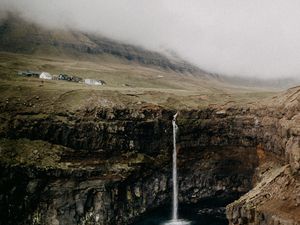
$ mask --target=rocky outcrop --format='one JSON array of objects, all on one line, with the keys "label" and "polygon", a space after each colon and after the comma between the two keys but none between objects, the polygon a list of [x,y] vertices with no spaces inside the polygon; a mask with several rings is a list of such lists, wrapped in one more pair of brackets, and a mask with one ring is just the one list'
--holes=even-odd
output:
[{"label": "rocky outcrop", "polygon": [[252,190],[233,203],[227,206],[227,216],[231,224],[299,224],[300,222],[299,218],[300,212],[300,200],[299,196],[300,190],[300,184],[299,179],[292,175],[291,168],[290,166],[277,166],[264,172],[262,180],[256,184]]},{"label": "rocky outcrop", "polygon": [[273,115],[268,115],[261,118],[261,122],[260,134],[258,139],[260,155],[260,161],[255,178],[254,188],[249,192],[236,201],[227,206],[227,214],[230,224],[300,224],[300,210],[299,203],[300,183],[299,156],[300,152],[299,131],[299,110],[300,103],[299,90],[294,88],[285,93],[283,96],[275,98],[273,103],[277,105],[272,109]]}]

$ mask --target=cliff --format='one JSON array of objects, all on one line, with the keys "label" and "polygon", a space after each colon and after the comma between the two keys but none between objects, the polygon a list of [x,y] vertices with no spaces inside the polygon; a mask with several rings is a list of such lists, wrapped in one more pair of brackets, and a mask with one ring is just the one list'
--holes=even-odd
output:
[{"label": "cliff", "polygon": [[[0,145],[1,149],[1,184],[0,224],[129,224],[146,211],[170,202],[172,134],[171,119],[176,110],[148,103],[129,108],[115,107],[96,107],[90,110],[47,111],[47,107],[29,111],[25,106],[19,106],[18,110],[14,110],[15,105],[1,103]],[[223,206],[238,198],[240,198],[227,206],[227,214],[230,224],[299,224],[299,126],[299,88],[294,88],[265,103],[236,106],[232,104],[211,106],[195,110],[180,110],[178,120],[179,132],[178,145],[179,181],[179,202],[184,203],[197,203],[205,200],[218,201]]]},{"label": "cliff", "polygon": [[[255,174],[254,188],[249,192],[236,201],[227,206],[227,214],[230,224],[300,224],[300,200],[299,196],[300,190],[300,157],[299,126],[300,122],[299,111],[299,88],[292,88],[286,92],[283,96],[274,99],[270,104],[276,104],[276,107],[272,109],[274,115],[269,115],[264,118],[261,123],[263,135],[259,144],[260,158],[260,164]],[[279,160],[283,160],[282,164],[278,164]],[[272,152],[272,156],[265,154]]]}]

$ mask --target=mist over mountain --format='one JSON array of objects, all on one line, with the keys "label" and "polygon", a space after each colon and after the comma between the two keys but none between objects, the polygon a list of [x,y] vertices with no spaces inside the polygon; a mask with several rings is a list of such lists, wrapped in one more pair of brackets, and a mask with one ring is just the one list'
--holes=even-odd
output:
[{"label": "mist over mountain", "polygon": [[231,76],[219,76],[220,80],[222,80],[233,85],[249,87],[267,87],[265,88],[271,87],[275,88],[286,89],[290,87],[292,87],[300,85],[300,77],[292,77],[272,78],[265,78],[251,77]]},{"label": "mist over mountain", "polygon": [[[0,50],[5,51],[31,54],[36,53],[79,55],[83,53],[88,54],[109,54],[132,62],[136,62],[147,65],[153,65],[183,73],[189,73],[220,80],[231,84],[252,87],[267,87],[286,88],[300,84],[298,64],[298,42],[291,40],[298,36],[289,32],[289,21],[283,21],[275,28],[270,25],[269,30],[276,32],[281,29],[280,37],[286,36],[286,43],[277,41],[273,43],[273,39],[263,33],[256,33],[255,42],[248,40],[248,33],[242,32],[237,36],[230,37],[231,33],[223,36],[225,40],[219,39],[221,35],[212,30],[218,28],[220,33],[223,28],[210,22],[211,27],[201,27],[201,34],[198,39],[194,40],[199,34],[198,23],[190,22],[185,11],[178,15],[178,8],[181,3],[175,0],[173,5],[167,1],[162,1],[162,8],[156,11],[155,4],[142,1],[133,7],[132,3],[116,5],[92,1],[88,4],[84,4],[80,1],[75,1],[69,8],[64,1],[53,4],[27,0],[19,2],[1,0],[0,21]],[[205,38],[208,38],[212,31],[215,32],[210,41],[214,40],[214,44],[205,42]],[[233,40],[237,38],[234,43],[226,42],[226,48],[233,47],[225,50],[222,46],[228,38]],[[184,29],[180,29],[180,24],[189,22]],[[268,15],[268,9],[264,17],[271,19],[273,14]],[[136,16],[130,16],[128,12],[137,12]],[[110,9],[111,15],[101,12]],[[215,5],[217,10],[220,3],[216,0]],[[241,47],[241,42],[251,41]],[[120,12],[120,6],[124,7],[125,11]],[[190,10],[188,2],[184,8]],[[81,6],[85,6],[80,11],[76,12]],[[240,26],[235,25],[236,33]],[[91,7],[97,7],[97,13]],[[288,18],[294,15],[292,10]],[[198,16],[204,16],[196,13],[194,19]],[[171,30],[178,27],[176,33]],[[253,29],[258,27],[258,20]],[[246,6],[241,5],[240,11]],[[223,14],[225,22],[227,17]],[[175,15],[178,16],[174,22]],[[196,9],[199,4],[195,4]],[[253,3],[252,7],[257,7]],[[89,10],[89,15],[85,12]],[[284,51],[280,52],[281,47]]]},{"label": "mist over mountain", "polygon": [[155,66],[167,70],[173,70],[182,73],[192,73],[199,76],[204,76],[206,73],[190,63],[187,62],[171,51],[165,51],[161,53],[154,51],[147,50],[141,47],[123,43],[96,34],[65,28],[43,27],[39,24],[26,21],[17,15],[12,13],[7,13],[0,23],[0,51],[31,54],[64,55],[71,57],[79,57],[83,58],[88,55],[92,56],[103,55],[110,55],[130,62],[134,62],[150,66]]},{"label": "mist over mountain", "polygon": [[59,1],[15,0],[0,0],[2,11],[12,11],[29,21],[33,21],[48,27],[63,28],[67,27],[76,30],[95,33],[130,44],[139,45],[152,50],[172,49],[186,60],[195,64],[204,70],[214,73],[244,77],[269,78],[283,78],[298,77],[300,70],[299,60],[300,56],[300,32],[298,28],[300,2],[293,0],[282,1],[278,0],[263,0],[246,1],[232,0],[228,1],[216,0],[192,0],[187,2],[178,0],[156,0],[152,1],[138,0],[111,1],[95,0],[86,1],[80,0],[75,0],[71,3],[66,0]]}]

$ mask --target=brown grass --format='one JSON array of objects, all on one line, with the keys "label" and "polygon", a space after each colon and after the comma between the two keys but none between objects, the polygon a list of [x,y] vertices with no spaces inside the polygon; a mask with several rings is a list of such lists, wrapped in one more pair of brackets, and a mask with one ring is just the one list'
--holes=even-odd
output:
[{"label": "brown grass", "polygon": [[[253,102],[258,102],[267,97],[274,95],[273,91],[237,87],[224,84],[215,80],[189,74],[180,74],[169,70],[165,70],[155,67],[149,67],[143,66],[107,56],[77,59],[71,58],[16,54],[0,52],[0,90],[1,96],[0,100],[3,105],[8,100],[9,104],[21,105],[32,104],[37,108],[49,110],[77,110],[83,107],[101,106],[106,107],[118,106],[123,107],[146,103],[157,104],[167,107],[176,108],[196,108],[205,107],[211,104],[245,104]],[[79,76],[83,78],[89,78],[100,79],[106,81],[107,85],[103,86],[89,86],[84,84],[61,81],[45,81],[35,78],[30,78],[20,77],[15,74],[20,70],[29,70],[46,71],[52,74],[64,73]]]}]

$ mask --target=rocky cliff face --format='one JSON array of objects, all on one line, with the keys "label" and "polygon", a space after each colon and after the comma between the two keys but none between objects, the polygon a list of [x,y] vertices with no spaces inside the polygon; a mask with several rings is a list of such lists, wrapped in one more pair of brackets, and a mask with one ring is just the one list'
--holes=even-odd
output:
[{"label": "rocky cliff face", "polygon": [[[300,201],[299,197],[300,189],[300,169],[299,164],[300,160],[299,153],[300,155],[299,128],[300,121],[299,112],[299,89],[291,89],[280,99],[278,98],[273,100],[279,104],[272,109],[273,114],[269,114],[261,118],[260,127],[260,133],[258,141],[260,163],[256,170],[254,188],[249,192],[233,203],[227,206],[227,214],[230,224],[300,224]],[[270,109],[265,110],[270,112]]]},{"label": "rocky cliff face", "polygon": [[[3,175],[5,179],[2,185],[4,204],[2,209],[4,221],[15,224],[21,221],[26,224],[124,224],[133,221],[135,217],[150,209],[170,201],[171,171],[172,133],[171,119],[174,112],[154,106],[148,106],[135,110],[100,110],[80,117],[76,115],[54,115],[50,116],[32,115],[14,115],[2,126],[2,151],[11,154],[3,157]],[[179,146],[180,202],[194,203],[206,198],[233,198],[251,189],[251,178],[258,161],[254,144],[253,120],[246,115],[235,120],[233,115],[223,116],[210,109],[201,111],[181,112]],[[244,124],[243,132],[246,136],[240,136],[236,124]],[[243,163],[245,154],[248,162]]]},{"label": "rocky cliff face", "polygon": [[[134,109],[98,109],[88,112],[68,112],[64,114],[22,113],[7,112],[5,108],[1,108],[2,121],[0,130],[1,138],[1,167],[0,224],[129,224],[145,211],[170,202],[171,194],[171,170],[172,134],[171,119],[174,111],[151,105],[145,105]],[[284,97],[283,102],[276,98],[277,105],[260,107],[248,106],[240,107],[228,106],[224,107],[214,106],[202,110],[188,111],[180,111],[178,123],[179,127],[178,147],[180,203],[196,203],[206,199],[218,200],[225,203],[246,194],[226,208],[230,224],[268,224],[278,221],[283,224],[299,224],[299,120],[299,98],[296,90],[291,90]]]}]

